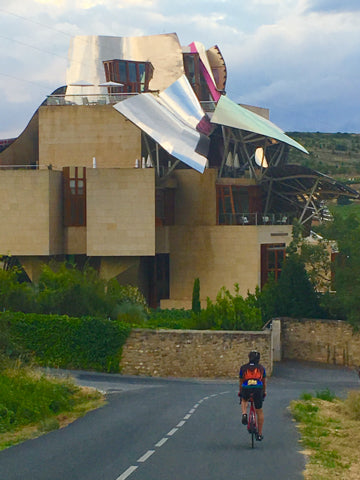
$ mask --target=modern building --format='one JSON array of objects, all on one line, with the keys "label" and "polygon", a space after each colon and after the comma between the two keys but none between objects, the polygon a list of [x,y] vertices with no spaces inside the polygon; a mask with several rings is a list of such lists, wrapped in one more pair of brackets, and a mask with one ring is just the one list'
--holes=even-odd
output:
[{"label": "modern building", "polygon": [[48,97],[35,113],[25,130],[15,141],[3,142],[4,148],[0,155],[0,254],[16,257],[32,280],[36,280],[42,263],[71,256],[80,267],[86,262],[97,268],[104,278],[117,278],[120,283],[138,285],[151,306],[186,307],[190,306],[194,279],[200,278],[202,299],[215,298],[222,285],[231,290],[238,284],[242,295],[264,284],[270,273],[279,275],[287,244],[291,241],[292,223],[295,217],[309,227],[313,218],[321,216],[326,200],[340,195],[357,196],[356,192],[326,176],[307,168],[288,164],[289,148],[307,151],[270,121],[268,109],[235,104],[226,94],[226,65],[218,46],[207,49],[197,41],[183,48],[175,33],[154,36],[126,38],[97,36],[74,37],[71,42],[66,86],[60,87]]}]

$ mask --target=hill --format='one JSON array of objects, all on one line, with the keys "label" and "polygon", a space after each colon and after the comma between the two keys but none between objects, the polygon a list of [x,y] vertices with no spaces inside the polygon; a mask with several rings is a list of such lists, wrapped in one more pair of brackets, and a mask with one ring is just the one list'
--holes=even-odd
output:
[{"label": "hill", "polygon": [[333,177],[344,182],[353,184],[360,183],[360,134],[344,133],[322,133],[318,132],[314,133],[306,132],[286,132],[290,137],[297,141],[309,151],[309,156],[295,149],[291,149],[289,153],[289,163],[294,163],[303,165]]}]

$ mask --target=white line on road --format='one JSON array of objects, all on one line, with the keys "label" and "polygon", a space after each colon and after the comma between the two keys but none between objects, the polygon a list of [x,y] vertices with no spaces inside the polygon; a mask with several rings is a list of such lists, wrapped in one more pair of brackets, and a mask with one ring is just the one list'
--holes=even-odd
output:
[{"label": "white line on road", "polygon": [[165,437],[163,438],[158,442],[155,445],[155,447],[160,447],[170,438]]},{"label": "white line on road", "polygon": [[148,451],[141,457],[137,460],[137,462],[141,462],[142,463],[146,461],[154,452],[155,454],[155,450],[150,450]]},{"label": "white line on road", "polygon": [[[184,416],[182,421],[179,422],[178,425],[167,433],[166,437],[164,437],[155,444],[155,447],[160,447],[164,445],[170,437],[171,437],[177,432],[179,428],[183,426],[187,422],[184,420],[188,420],[199,406],[202,403],[210,398],[227,393],[230,391],[225,391],[227,392],[222,392],[218,394],[214,394],[207,396],[200,400],[193,407],[189,412],[189,413]],[[139,467],[134,465],[131,466],[119,476],[116,480],[125,480]],[[155,450],[149,450],[137,460],[137,463],[143,463],[150,457],[155,453]]]},{"label": "white line on road", "polygon": [[138,467],[136,466],[130,466],[125,472],[119,476],[116,480],[124,480],[134,472]]}]

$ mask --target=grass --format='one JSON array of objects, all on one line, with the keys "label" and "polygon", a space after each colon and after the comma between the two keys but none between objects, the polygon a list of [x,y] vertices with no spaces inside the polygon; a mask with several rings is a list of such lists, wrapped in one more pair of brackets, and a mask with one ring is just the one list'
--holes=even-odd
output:
[{"label": "grass", "polygon": [[360,459],[358,454],[360,445],[360,391],[350,392],[345,400],[338,399],[327,388],[314,395],[307,393],[303,393],[298,401],[291,402],[290,408],[293,416],[298,425],[301,435],[301,442],[304,448],[303,453],[307,455],[308,459],[304,476],[305,480],[330,480],[337,479],[358,480],[360,476]]},{"label": "grass", "polygon": [[76,386],[72,380],[55,378],[44,374],[35,369],[15,366],[0,370],[0,450],[21,442],[28,439],[36,437],[53,430],[64,427],[87,412],[103,405],[105,401],[103,395],[95,390]]}]

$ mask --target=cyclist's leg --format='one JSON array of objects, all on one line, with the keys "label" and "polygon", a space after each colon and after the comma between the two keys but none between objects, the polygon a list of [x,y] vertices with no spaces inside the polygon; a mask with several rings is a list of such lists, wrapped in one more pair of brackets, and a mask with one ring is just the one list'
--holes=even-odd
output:
[{"label": "cyclist's leg", "polygon": [[243,397],[241,400],[241,404],[242,414],[247,414],[248,402],[248,400],[245,400]]},{"label": "cyclist's leg", "polygon": [[264,420],[264,415],[262,407],[263,401],[262,393],[262,389],[256,389],[256,391],[254,395],[254,402],[257,415],[258,425],[258,433],[261,437],[262,435]]},{"label": "cyclist's leg", "polygon": [[261,409],[256,409],[258,424],[258,434],[261,435],[262,435],[264,420],[264,415],[262,407]]}]

